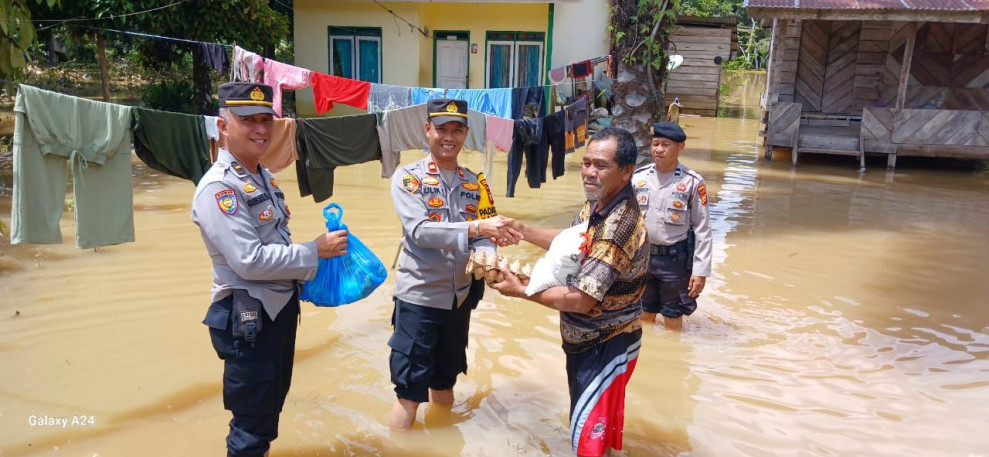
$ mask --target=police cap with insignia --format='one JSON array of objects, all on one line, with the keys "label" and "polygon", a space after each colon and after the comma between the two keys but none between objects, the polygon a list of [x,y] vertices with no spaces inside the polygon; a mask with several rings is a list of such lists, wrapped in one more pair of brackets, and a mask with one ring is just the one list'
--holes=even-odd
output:
[{"label": "police cap with insignia", "polygon": [[650,132],[653,138],[666,138],[678,143],[686,142],[686,134],[680,126],[672,122],[658,122],[650,126]]},{"label": "police cap with insignia", "polygon": [[427,111],[428,119],[435,125],[441,125],[451,121],[456,121],[466,125],[468,124],[468,105],[466,101],[457,99],[440,98],[427,101]]},{"label": "police cap with insignia", "polygon": [[229,109],[238,116],[248,116],[256,114],[267,114],[278,116],[273,109],[273,91],[270,86],[261,84],[242,82],[223,83],[218,87],[219,107]]}]

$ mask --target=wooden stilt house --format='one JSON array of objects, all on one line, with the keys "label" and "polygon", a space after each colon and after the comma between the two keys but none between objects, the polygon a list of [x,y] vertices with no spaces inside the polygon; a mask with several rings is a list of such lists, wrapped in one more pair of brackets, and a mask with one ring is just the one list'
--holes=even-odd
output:
[{"label": "wooden stilt house", "polygon": [[770,160],[774,146],[791,148],[794,165],[801,153],[820,153],[856,156],[864,169],[866,154],[886,154],[888,167],[893,167],[897,156],[926,156],[989,159],[989,2],[962,0],[745,0],[749,15],[773,25],[766,91],[763,98],[766,156]]}]

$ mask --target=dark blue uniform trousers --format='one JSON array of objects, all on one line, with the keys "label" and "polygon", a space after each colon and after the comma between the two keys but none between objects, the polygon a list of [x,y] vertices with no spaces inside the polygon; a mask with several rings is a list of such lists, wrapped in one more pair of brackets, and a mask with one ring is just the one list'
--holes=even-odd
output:
[{"label": "dark blue uniform trousers", "polygon": [[688,295],[689,281],[691,275],[692,259],[689,254],[686,242],[681,242],[669,247],[668,252],[660,255],[654,254],[650,256],[645,289],[641,300],[643,311],[661,314],[666,317],[674,318],[692,314],[697,308],[696,299]]},{"label": "dark blue uniform trousers", "polygon": [[232,332],[231,311],[234,297],[230,296],[211,304],[204,323],[208,326],[213,346],[220,359],[224,360],[223,393],[224,407],[233,413],[227,438],[228,457],[250,457],[261,456],[270,448],[270,442],[277,438],[279,416],[290,386],[293,368],[296,334],[300,310],[297,296],[293,296],[274,321],[262,310],[263,319],[261,330],[253,343],[234,337]]}]

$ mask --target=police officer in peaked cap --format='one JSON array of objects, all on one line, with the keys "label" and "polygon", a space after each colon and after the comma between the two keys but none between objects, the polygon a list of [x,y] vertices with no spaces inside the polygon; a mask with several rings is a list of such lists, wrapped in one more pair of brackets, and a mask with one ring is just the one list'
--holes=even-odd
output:
[{"label": "police officer in peaked cap", "polygon": [[220,134],[225,136],[227,148],[219,150],[217,160],[199,182],[192,201],[192,220],[199,228],[212,264],[213,277],[212,300],[203,323],[208,327],[214,349],[224,362],[223,393],[224,407],[232,412],[227,441],[228,457],[267,456],[271,441],[278,436],[278,421],[291,381],[299,307],[298,295],[300,282],[315,277],[318,259],[344,255],[347,249],[347,238],[344,230],[319,235],[311,242],[293,243],[287,226],[291,215],[278,181],[258,161],[270,149],[273,121],[272,88],[266,85],[237,82],[219,86],[220,118],[217,123]]},{"label": "police officer in peaked cap", "polygon": [[391,376],[397,398],[390,419],[391,429],[406,430],[412,426],[419,404],[430,401],[445,408],[452,406],[454,399],[453,390],[458,374],[467,371],[466,347],[471,310],[476,307],[484,288],[483,282],[475,282],[465,270],[470,250],[494,252],[496,245],[516,244],[522,235],[510,226],[514,221],[505,217],[482,214],[481,199],[493,205],[486,181],[470,170],[459,165],[457,159],[469,132],[467,102],[455,99],[436,99],[428,101],[424,129],[430,151],[425,158],[396,170],[392,180],[391,195],[403,229],[394,295],[393,333],[388,343],[392,349],[389,360]]},{"label": "police officer in peaked cap", "polygon": [[685,146],[686,134],[676,123],[660,122],[651,125],[651,152],[655,163],[638,168],[631,181],[640,207],[645,218],[651,254],[645,292],[642,297],[643,321],[654,322],[657,314],[662,314],[666,328],[677,330],[682,329],[682,317],[693,313],[697,306],[696,299],[703,290],[712,265],[712,237],[709,218],[707,189],[704,179],[679,161],[679,156]]}]

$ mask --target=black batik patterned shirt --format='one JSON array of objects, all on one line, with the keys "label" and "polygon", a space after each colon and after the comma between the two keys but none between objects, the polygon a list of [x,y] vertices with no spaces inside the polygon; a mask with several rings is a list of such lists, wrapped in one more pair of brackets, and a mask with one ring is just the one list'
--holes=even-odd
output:
[{"label": "black batik patterned shirt", "polygon": [[631,187],[627,185],[605,208],[595,208],[596,202],[587,201],[572,225],[588,221],[588,233],[591,239],[589,253],[572,285],[598,300],[588,313],[561,312],[561,331],[564,351],[572,353],[583,352],[622,333],[640,329],[641,307],[639,301],[644,290],[649,256],[645,225]]}]

